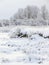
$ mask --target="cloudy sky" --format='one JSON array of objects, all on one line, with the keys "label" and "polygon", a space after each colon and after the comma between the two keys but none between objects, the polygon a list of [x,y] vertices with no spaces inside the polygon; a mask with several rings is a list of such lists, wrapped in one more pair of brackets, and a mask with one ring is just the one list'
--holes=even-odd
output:
[{"label": "cloudy sky", "polygon": [[19,8],[24,8],[28,5],[37,5],[39,7],[43,6],[41,5],[46,5],[48,9],[49,7],[49,0],[0,0],[0,19],[8,19],[15,13],[16,13]]}]

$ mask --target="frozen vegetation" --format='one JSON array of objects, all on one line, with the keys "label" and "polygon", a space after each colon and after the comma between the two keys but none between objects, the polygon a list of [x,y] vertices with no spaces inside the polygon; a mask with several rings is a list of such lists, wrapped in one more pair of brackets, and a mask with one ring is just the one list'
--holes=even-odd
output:
[{"label": "frozen vegetation", "polygon": [[34,64],[38,65],[39,64],[43,65],[44,64],[48,64],[49,62],[49,25],[48,27],[49,23],[49,12],[45,5],[43,6],[40,8],[39,8],[36,6],[27,6],[26,8],[22,9],[20,8],[17,13],[12,16],[9,20],[5,20],[4,18],[4,20],[0,20],[0,64],[3,65],[21,65],[19,64],[24,65],[29,65],[27,64],[31,65],[35,65]]},{"label": "frozen vegetation", "polygon": [[24,25],[29,26],[27,25],[32,26],[45,26],[49,25],[49,11],[46,6],[47,5],[44,5],[41,7],[40,8],[34,5],[30,6],[27,6],[27,7],[23,9],[23,8],[18,9],[18,13],[17,11],[13,16],[11,16],[9,20],[3,19],[4,20],[0,20],[0,27],[11,26],[15,25],[14,26],[20,25]]},{"label": "frozen vegetation", "polygon": [[[20,65],[28,65],[26,64],[32,65],[37,64],[35,65],[39,64],[43,65],[44,64],[49,63],[49,27],[34,27],[30,26],[32,27],[28,26],[17,26],[15,27],[9,27],[3,28],[5,27],[1,28],[0,29],[0,64],[2,65],[6,64],[4,65],[12,65],[10,64],[14,65],[18,64],[18,65],[22,64]],[[5,32],[6,28],[8,31],[9,32]],[[3,30],[4,28],[4,32]]]}]

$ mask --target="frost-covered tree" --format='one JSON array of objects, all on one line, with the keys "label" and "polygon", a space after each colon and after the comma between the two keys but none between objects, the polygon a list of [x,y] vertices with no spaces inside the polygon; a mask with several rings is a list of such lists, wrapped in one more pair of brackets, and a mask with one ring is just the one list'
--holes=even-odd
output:
[{"label": "frost-covered tree", "polygon": [[46,20],[48,19],[48,11],[45,5],[43,6],[42,6],[41,10],[43,19]]},{"label": "frost-covered tree", "polygon": [[40,8],[40,9],[36,6],[28,6],[25,8],[24,9],[20,8],[16,14],[15,13],[13,17],[11,17],[10,21],[11,19],[11,24],[14,25],[48,25],[49,23],[49,13],[45,5]]},{"label": "frost-covered tree", "polygon": [[43,18],[47,23],[48,26],[48,23],[49,13],[45,5],[41,7],[42,16]]},{"label": "frost-covered tree", "polygon": [[14,19],[25,19],[28,18],[26,19],[34,18],[32,19],[36,18],[39,10],[39,8],[35,6],[28,6],[24,9],[21,9],[21,7],[15,15],[14,14]]},{"label": "frost-covered tree", "polygon": [[21,19],[23,19],[23,9],[19,9],[17,15],[16,13],[16,18]]}]

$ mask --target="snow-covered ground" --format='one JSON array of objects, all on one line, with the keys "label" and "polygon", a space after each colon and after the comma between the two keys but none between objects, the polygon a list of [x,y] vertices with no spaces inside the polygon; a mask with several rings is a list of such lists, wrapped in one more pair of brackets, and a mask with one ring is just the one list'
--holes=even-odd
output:
[{"label": "snow-covered ground", "polygon": [[[7,32],[3,31],[5,32],[1,32],[2,30],[2,28],[0,28],[0,65],[38,65],[38,64],[42,65],[45,64],[43,65],[49,64],[49,27],[35,27],[21,26],[20,27],[18,26],[16,27],[12,28],[14,27],[8,28],[6,26],[6,29],[10,31]],[[21,33],[23,34],[18,36],[18,34],[19,34]],[[27,36],[24,37],[25,33]]]}]

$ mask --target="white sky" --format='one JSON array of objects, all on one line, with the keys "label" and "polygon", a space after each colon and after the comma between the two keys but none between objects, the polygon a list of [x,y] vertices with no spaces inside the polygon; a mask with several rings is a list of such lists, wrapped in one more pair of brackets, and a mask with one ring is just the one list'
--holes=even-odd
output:
[{"label": "white sky", "polygon": [[11,16],[16,13],[19,8],[24,8],[28,5],[36,5],[40,7],[41,6],[45,4],[46,4],[46,5],[49,9],[49,0],[0,0],[0,19],[7,19],[8,18],[9,20],[10,16]]}]

